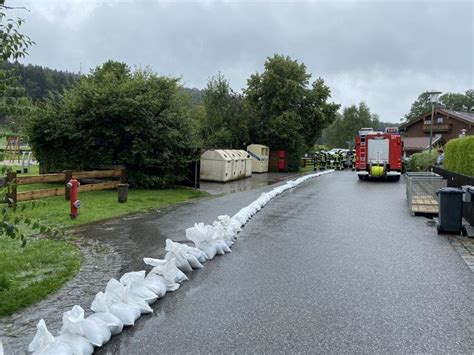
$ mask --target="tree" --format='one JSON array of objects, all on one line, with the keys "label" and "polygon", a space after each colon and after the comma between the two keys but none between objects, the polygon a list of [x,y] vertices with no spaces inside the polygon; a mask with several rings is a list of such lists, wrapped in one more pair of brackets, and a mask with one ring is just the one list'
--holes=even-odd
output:
[{"label": "tree", "polygon": [[371,127],[377,130],[380,125],[380,123],[377,115],[371,112],[369,107],[362,101],[358,106],[354,105],[344,108],[342,115],[338,115],[336,121],[328,128],[327,143],[331,148],[343,148],[347,147],[347,141],[353,142],[356,135],[359,130],[364,127]]},{"label": "tree", "polygon": [[[27,55],[27,50],[34,42],[27,36],[18,31],[23,22],[23,19],[10,19],[6,17],[6,10],[11,8],[4,6],[4,0],[0,0],[0,54],[3,61],[18,59]],[[14,202],[7,199],[7,191],[14,186],[15,181],[8,186],[0,189],[3,201],[7,201],[14,207],[11,209],[5,206],[1,208],[0,217],[0,235],[5,235],[11,238],[19,238],[22,242],[22,246],[26,246],[26,235],[23,228],[26,226],[37,232],[45,233],[51,236],[56,236],[60,234],[58,230],[39,221],[11,214],[16,211],[17,206],[11,203]],[[9,112],[14,112],[22,108],[25,103],[21,96],[21,92],[17,85],[16,78],[12,76],[5,70],[0,69],[0,111]],[[12,170],[4,166],[1,169],[1,175]],[[19,208],[23,210],[28,206],[24,204]],[[36,202],[30,204],[34,208]]]},{"label": "tree", "polygon": [[232,91],[228,82],[222,74],[220,73],[210,79],[204,92],[203,99],[204,115],[201,116],[200,127],[200,134],[203,146],[211,148],[225,148],[242,149],[248,141],[248,132],[247,121],[245,116],[242,96]]},{"label": "tree", "polygon": [[[445,93],[439,97],[439,104],[440,106],[450,110],[461,111],[470,111],[474,105],[474,90],[470,89],[465,92],[465,94],[457,93]],[[432,105],[430,99],[429,90],[419,95],[417,99],[412,105],[410,111],[405,116],[406,121],[410,121],[415,119],[419,117],[423,114],[430,111],[432,109]]]},{"label": "tree", "polygon": [[[30,37],[18,31],[25,20],[19,18],[13,19],[7,17],[7,10],[12,9],[4,5],[4,0],[0,0],[0,53],[1,61],[4,62],[11,60],[15,61],[26,56],[28,48],[34,44]],[[28,103],[23,97],[23,91],[19,86],[16,77],[7,70],[0,68],[0,113],[13,113],[23,109]]]},{"label": "tree", "polygon": [[89,169],[112,165],[125,165],[131,183],[136,186],[151,187],[161,187],[179,181],[185,177],[190,160],[194,158],[194,133],[189,111],[190,107],[179,86],[179,79],[158,76],[149,70],[138,70],[133,73],[125,63],[109,61],[94,70],[62,94],[57,93],[40,105],[27,122],[27,130],[32,148],[39,162],[50,170],[72,169],[76,170]]},{"label": "tree", "polygon": [[245,100],[248,108],[249,124],[249,134],[252,142],[269,145],[271,150],[282,149],[287,151],[290,157],[289,170],[297,170],[299,166],[299,159],[306,149],[311,149],[324,128],[331,124],[335,118],[339,105],[327,102],[330,97],[330,89],[320,77],[310,85],[311,74],[307,73],[305,65],[285,56],[275,55],[266,59],[264,72],[260,74],[256,73],[248,79],[248,86],[245,92]]}]

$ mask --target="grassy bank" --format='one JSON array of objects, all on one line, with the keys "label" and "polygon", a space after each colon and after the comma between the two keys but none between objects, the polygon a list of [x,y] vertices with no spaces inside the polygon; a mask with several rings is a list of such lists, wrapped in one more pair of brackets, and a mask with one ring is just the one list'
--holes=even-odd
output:
[{"label": "grassy bank", "polygon": [[117,203],[117,190],[107,190],[79,193],[82,206],[79,212],[79,217],[75,220],[71,220],[69,216],[69,201],[65,201],[63,196],[48,198],[43,200],[44,204],[34,208],[28,208],[24,211],[18,213],[27,217],[39,219],[50,224],[67,228],[102,220],[120,217],[128,214],[148,211],[172,205],[208,195],[205,192],[188,188],[178,187],[174,188],[161,190],[129,190],[128,202],[124,203]]},{"label": "grassy bank", "polygon": [[5,316],[40,300],[57,290],[79,270],[81,262],[81,254],[78,248],[63,241],[41,240],[30,240],[26,247],[22,248],[19,242],[6,237],[0,237],[0,316]]}]

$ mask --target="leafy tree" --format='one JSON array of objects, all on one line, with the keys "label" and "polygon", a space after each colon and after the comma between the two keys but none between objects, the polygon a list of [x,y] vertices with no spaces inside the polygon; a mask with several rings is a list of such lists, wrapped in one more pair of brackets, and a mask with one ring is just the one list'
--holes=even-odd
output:
[{"label": "leafy tree", "polygon": [[188,102],[179,87],[179,79],[158,76],[148,70],[138,70],[133,73],[126,64],[113,61],[108,61],[85,76],[76,84],[62,94],[56,94],[39,106],[27,123],[27,130],[32,148],[39,162],[49,170],[77,169],[96,169],[101,166],[116,165],[126,165],[131,183],[136,186],[159,187],[184,179],[188,164],[193,157],[194,137]]},{"label": "leafy tree", "polygon": [[[5,6],[4,0],[0,0],[0,63],[25,57],[27,54],[27,49],[35,43],[26,35],[18,31],[25,20],[19,18],[13,19],[7,17],[7,10],[12,8]],[[23,92],[18,83],[16,78],[10,71],[0,68],[0,113],[14,113],[22,110],[28,103],[23,97]]]},{"label": "leafy tree", "polygon": [[358,106],[354,105],[344,108],[342,115],[339,115],[333,124],[328,128],[327,143],[330,147],[344,148],[348,146],[347,141],[353,142],[356,135],[359,130],[364,127],[371,127],[375,129],[379,129],[380,123],[377,115],[371,112],[369,107],[362,101]]},{"label": "leafy tree", "polygon": [[[30,219],[11,212],[16,212],[17,208],[7,197],[8,190],[14,187],[15,182],[11,182],[7,187],[0,188],[0,193],[4,202],[9,202],[14,208],[2,207],[0,211],[0,235],[5,235],[11,238],[19,238],[22,242],[22,246],[26,246],[26,237],[25,226],[36,232],[46,233],[51,236],[56,236],[60,234],[58,230],[47,225],[39,221]],[[0,55],[3,62],[11,59],[15,60],[27,55],[27,49],[34,43],[29,37],[19,32],[19,29],[23,22],[23,19],[11,19],[6,17],[6,11],[11,8],[4,6],[4,0],[0,0]],[[9,112],[15,112],[22,109],[25,102],[21,97],[21,92],[14,77],[9,74],[8,71],[0,69],[0,111]],[[12,170],[4,166],[0,169],[2,175]],[[27,208],[27,204],[22,204],[20,210]],[[37,203],[36,202],[30,204],[33,209]]]},{"label": "leafy tree", "polygon": [[244,112],[244,106],[242,96],[232,91],[228,82],[221,73],[219,73],[210,79],[204,92],[203,97],[203,103],[204,113],[201,117],[200,124],[200,133],[202,141],[202,146],[208,148],[244,148],[245,143],[248,142],[248,130],[246,118]]},{"label": "leafy tree", "polygon": [[[458,111],[470,111],[474,105],[474,90],[470,89],[465,92],[465,94],[457,93],[445,93],[439,97],[439,104],[447,109]],[[410,121],[415,119],[432,109],[432,105],[430,101],[430,97],[428,90],[419,95],[417,99],[412,105],[410,111],[405,116],[406,121]]]},{"label": "leafy tree", "polygon": [[265,71],[261,74],[255,73],[248,80],[248,86],[245,92],[245,100],[248,108],[249,124],[249,134],[252,142],[266,144],[272,149],[282,149],[287,151],[290,157],[289,170],[297,170],[299,166],[299,160],[305,149],[311,149],[320,135],[322,130],[334,121],[339,105],[327,102],[330,97],[330,89],[320,77],[310,85],[311,74],[307,73],[305,65],[285,56],[275,55],[265,61]]}]

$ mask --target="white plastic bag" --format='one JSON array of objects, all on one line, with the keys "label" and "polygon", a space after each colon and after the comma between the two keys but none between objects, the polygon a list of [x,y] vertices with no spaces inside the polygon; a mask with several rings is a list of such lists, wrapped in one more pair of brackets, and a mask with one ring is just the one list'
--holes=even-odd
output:
[{"label": "white plastic bag", "polygon": [[153,269],[149,272],[157,274],[162,276],[169,281],[175,283],[181,283],[189,278],[180,270],[176,266],[176,259],[165,260],[150,258],[143,258],[144,262],[148,265],[153,266]]},{"label": "white plastic bag", "polygon": [[120,301],[127,304],[138,306],[142,314],[148,313],[152,313],[153,311],[149,305],[144,299],[134,296],[131,292],[130,288],[130,284],[126,286],[122,285],[118,280],[112,278],[107,284],[106,287],[105,292],[107,296],[114,300]]},{"label": "white plastic bag", "polygon": [[29,345],[28,350],[35,355],[73,355],[73,349],[67,344],[61,341],[56,340],[53,335],[49,332],[43,319],[41,319],[37,325],[37,331],[32,341]]},{"label": "white plastic bag", "polygon": [[130,286],[130,291],[133,296],[143,299],[149,304],[153,303],[158,299],[158,295],[146,286],[144,281],[145,277],[145,272],[143,269],[142,271],[125,273],[120,279],[120,283],[125,286]]},{"label": "white plastic bag", "polygon": [[86,318],[95,322],[100,322],[104,324],[108,327],[111,332],[112,335],[115,335],[121,333],[123,329],[123,323],[118,317],[111,313],[105,312],[96,312],[98,313],[93,313],[93,314]]},{"label": "white plastic bag", "polygon": [[81,306],[75,305],[71,311],[63,312],[63,324],[60,333],[63,334],[67,333],[76,334],[82,336],[95,346],[99,347],[106,343],[110,340],[111,333],[108,327],[102,324],[98,324],[90,320],[84,319],[84,311]]},{"label": "white plastic bag", "polygon": [[118,317],[122,322],[126,326],[133,326],[136,320],[140,317],[141,313],[139,306],[126,304],[125,303],[109,297],[103,292],[99,292],[96,296],[91,306],[91,310],[95,312],[101,312],[110,313]]},{"label": "white plastic bag", "polygon": [[[166,285],[161,276],[152,273],[148,273],[144,280],[144,284],[150,289],[157,294],[158,297],[160,298],[164,296],[168,290]],[[178,287],[179,289],[179,285],[178,283]]]}]

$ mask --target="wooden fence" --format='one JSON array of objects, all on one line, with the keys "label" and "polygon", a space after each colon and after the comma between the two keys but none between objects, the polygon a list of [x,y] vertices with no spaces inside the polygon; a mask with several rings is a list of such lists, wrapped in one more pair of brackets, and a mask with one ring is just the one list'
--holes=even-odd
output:
[{"label": "wooden fence", "polygon": [[[437,173],[447,180],[448,187],[453,187],[460,188],[465,185],[469,185],[474,186],[474,177],[470,177],[452,172],[439,167],[433,167],[433,172]],[[463,202],[463,217],[472,225],[474,225],[474,202]]]},{"label": "wooden fence", "polygon": [[[99,183],[85,184],[80,186],[78,191],[83,192],[117,188],[118,185],[126,182],[126,172],[125,168],[116,168],[118,169],[107,170],[85,171],[64,171],[63,173],[47,174],[32,176],[17,176],[17,172],[7,173],[6,183],[8,190],[7,198],[8,202],[15,204],[19,202],[64,195],[66,200],[69,200],[69,189],[65,187],[67,183],[71,178],[82,179],[115,178],[119,178],[118,180],[101,182]],[[20,192],[17,191],[17,186],[39,183],[49,183],[52,182],[61,182],[65,185],[61,187]]]}]

